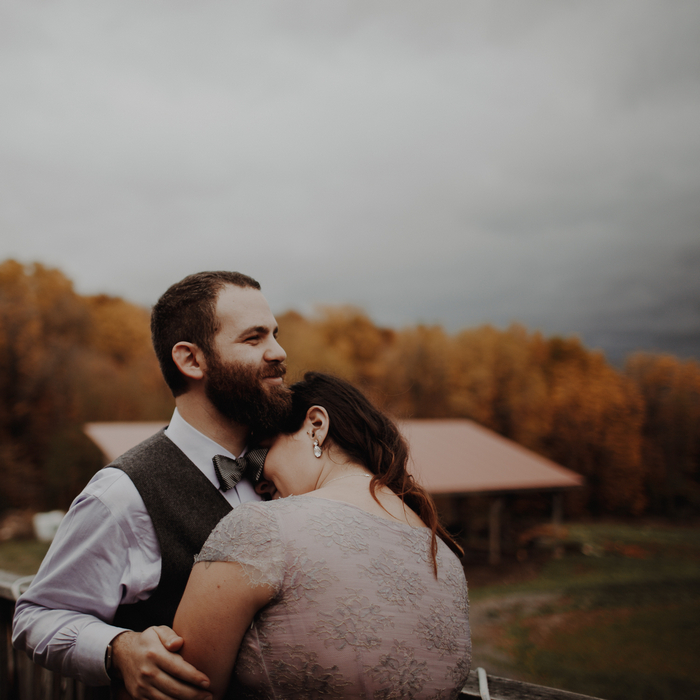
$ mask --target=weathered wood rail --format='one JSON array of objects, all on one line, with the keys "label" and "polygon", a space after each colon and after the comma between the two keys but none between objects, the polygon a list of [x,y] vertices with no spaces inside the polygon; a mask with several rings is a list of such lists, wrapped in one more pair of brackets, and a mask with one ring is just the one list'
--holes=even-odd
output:
[{"label": "weathered wood rail", "polygon": [[[23,653],[13,649],[11,643],[12,619],[16,597],[31,579],[0,570],[0,700],[93,700],[93,691],[79,682],[49,671],[35,664]],[[460,695],[461,698],[475,698],[483,700],[596,700],[583,695],[492,676],[488,676],[486,688],[484,684],[484,674],[474,669]]]},{"label": "weathered wood rail", "polygon": [[478,669],[473,669],[470,674],[467,683],[460,693],[460,698],[473,698],[485,700],[600,700],[589,696],[575,693],[494,676],[487,676],[486,688],[481,687]]}]

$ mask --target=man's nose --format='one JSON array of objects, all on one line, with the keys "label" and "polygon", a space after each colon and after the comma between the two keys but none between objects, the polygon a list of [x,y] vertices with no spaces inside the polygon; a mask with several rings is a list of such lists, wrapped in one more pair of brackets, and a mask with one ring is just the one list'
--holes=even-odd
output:
[{"label": "man's nose", "polygon": [[267,362],[283,362],[287,357],[286,353],[275,337],[272,337],[264,357]]}]

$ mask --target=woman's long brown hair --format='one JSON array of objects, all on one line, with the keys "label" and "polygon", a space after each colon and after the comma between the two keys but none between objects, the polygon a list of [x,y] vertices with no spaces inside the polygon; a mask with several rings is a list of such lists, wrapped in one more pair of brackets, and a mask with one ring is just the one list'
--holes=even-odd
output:
[{"label": "woman's long brown hair", "polygon": [[375,501],[381,505],[376,495],[376,487],[385,486],[392,490],[404,503],[415,512],[431,531],[431,554],[434,572],[437,577],[437,537],[441,538],[451,550],[461,557],[464,552],[439,522],[435,505],[429,494],[418,484],[406,469],[409,453],[407,444],[393,421],[376,407],[358,390],[346,381],[328,374],[308,372],[301,381],[292,386],[293,396],[291,413],[283,432],[290,434],[299,430],[310,407],[316,405],[324,407],[330,416],[329,439],[352,460],[366,467],[374,475],[370,482],[370,492]]}]

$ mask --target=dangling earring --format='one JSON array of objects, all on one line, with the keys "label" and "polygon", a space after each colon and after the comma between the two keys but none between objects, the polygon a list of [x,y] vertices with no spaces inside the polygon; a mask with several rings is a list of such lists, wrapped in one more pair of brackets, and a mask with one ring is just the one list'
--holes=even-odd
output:
[{"label": "dangling earring", "polygon": [[322,454],[322,450],[319,444],[318,439],[314,439],[313,444],[314,444],[313,449],[313,453],[316,458],[321,458]]}]

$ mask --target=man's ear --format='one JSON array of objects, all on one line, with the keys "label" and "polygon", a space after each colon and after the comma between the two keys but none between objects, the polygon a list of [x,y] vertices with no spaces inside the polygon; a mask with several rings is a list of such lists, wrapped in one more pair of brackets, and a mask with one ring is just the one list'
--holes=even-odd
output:
[{"label": "man's ear", "polygon": [[181,341],[176,344],[172,350],[172,357],[174,362],[182,374],[189,379],[198,380],[203,379],[206,368],[206,363],[201,349],[196,345],[192,343]]},{"label": "man's ear", "polygon": [[327,436],[329,428],[329,417],[326,409],[321,406],[312,406],[307,412],[306,417],[306,421],[309,427],[308,431],[311,437],[317,439],[320,445],[322,445]]}]

